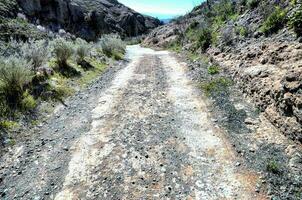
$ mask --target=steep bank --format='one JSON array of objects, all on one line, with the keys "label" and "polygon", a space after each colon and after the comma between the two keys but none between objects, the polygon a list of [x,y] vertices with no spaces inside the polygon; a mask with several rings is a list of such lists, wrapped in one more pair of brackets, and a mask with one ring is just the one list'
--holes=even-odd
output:
[{"label": "steep bank", "polygon": [[20,19],[27,18],[29,22],[38,25],[40,30],[47,29],[57,32],[61,30],[65,30],[77,36],[90,40],[95,39],[103,34],[113,33],[117,33],[125,37],[137,36],[146,33],[160,24],[160,21],[151,17],[140,14],[118,2],[117,0],[45,0],[14,0],[10,1],[6,0],[1,0],[0,3],[1,17],[14,17],[19,16]]},{"label": "steep bank", "polygon": [[240,87],[242,92],[252,99],[259,109],[264,112],[269,120],[288,137],[297,141],[302,141],[302,67],[301,59],[302,57],[302,46],[300,42],[301,20],[301,1],[260,1],[254,0],[246,1],[240,0],[234,1],[222,0],[208,1],[197,7],[190,13],[183,17],[176,19],[171,23],[156,29],[144,40],[146,45],[190,51],[197,54],[206,53],[210,56],[212,62],[217,64],[227,72]]}]

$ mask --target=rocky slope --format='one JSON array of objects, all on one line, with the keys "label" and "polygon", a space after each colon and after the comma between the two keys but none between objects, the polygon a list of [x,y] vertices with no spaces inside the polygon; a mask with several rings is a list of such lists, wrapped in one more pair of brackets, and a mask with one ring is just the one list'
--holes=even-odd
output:
[{"label": "rocky slope", "polygon": [[[264,112],[269,120],[287,136],[293,140],[302,142],[302,47],[301,40],[298,36],[299,32],[294,33],[293,28],[289,24],[295,20],[301,23],[301,15],[297,14],[301,11],[301,1],[248,1],[238,0],[234,1],[220,0],[208,1],[197,7],[189,14],[176,20],[168,25],[162,26],[154,30],[144,41],[145,45],[160,47],[182,47],[182,50],[189,51],[199,54],[206,53],[211,59],[211,63],[215,63],[225,70],[239,86],[244,94],[253,100],[260,110]],[[295,30],[302,26],[299,23]],[[293,19],[295,15],[298,19]]]},{"label": "rocky slope", "polygon": [[159,20],[146,16],[140,14],[121,4],[116,0],[34,0],[15,0],[11,1],[5,0],[1,0],[0,3],[1,16],[18,16],[22,18],[28,18],[30,22],[42,26],[40,29],[44,27],[56,32],[63,29],[79,37],[92,40],[103,34],[110,33],[118,33],[125,37],[131,37],[146,33],[160,24]]}]

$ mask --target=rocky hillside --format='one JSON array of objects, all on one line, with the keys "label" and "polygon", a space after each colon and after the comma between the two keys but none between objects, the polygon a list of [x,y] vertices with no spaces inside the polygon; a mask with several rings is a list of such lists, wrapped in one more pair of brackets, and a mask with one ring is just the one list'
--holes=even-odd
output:
[{"label": "rocky hillside", "polygon": [[116,0],[0,0],[1,21],[0,25],[6,29],[1,35],[7,33],[9,30],[24,29],[24,23],[17,21],[11,22],[3,19],[8,17],[17,18],[22,20],[26,19],[31,23],[38,25],[38,29],[43,30],[50,30],[57,32],[64,30],[75,35],[89,40],[93,40],[103,34],[110,33],[118,33],[125,37],[131,37],[146,33],[160,24],[159,20],[140,14],[121,4]]},{"label": "rocky hillside", "polygon": [[269,120],[287,136],[293,140],[302,142],[302,40],[301,35],[302,31],[302,9],[300,0],[267,0],[263,1],[257,0],[208,0],[188,14],[175,20],[171,23],[160,27],[156,29],[145,39],[144,44],[151,46],[169,48],[179,51],[185,51],[200,55],[205,53],[210,57],[211,62],[220,66],[238,85],[243,93],[249,98],[258,106],[260,111],[263,111]]}]

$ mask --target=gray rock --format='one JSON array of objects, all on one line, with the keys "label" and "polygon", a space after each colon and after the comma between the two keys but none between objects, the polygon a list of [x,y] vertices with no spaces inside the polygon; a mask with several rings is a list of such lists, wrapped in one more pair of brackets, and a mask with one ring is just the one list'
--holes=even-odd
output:
[{"label": "gray rock", "polygon": [[135,36],[146,33],[150,30],[160,25],[160,21],[154,18],[142,15],[127,7],[115,0],[96,0],[92,1],[72,0],[74,1],[66,0],[17,0],[24,13],[29,20],[34,21],[38,21],[43,25],[56,32],[62,29],[67,30],[66,31],[89,40],[94,40],[102,34],[115,32],[119,33],[123,36]]}]

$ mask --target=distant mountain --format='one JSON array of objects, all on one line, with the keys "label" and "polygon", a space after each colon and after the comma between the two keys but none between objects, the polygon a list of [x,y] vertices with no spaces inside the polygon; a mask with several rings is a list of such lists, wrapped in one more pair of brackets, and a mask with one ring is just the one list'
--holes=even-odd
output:
[{"label": "distant mountain", "polygon": [[160,19],[161,22],[163,22],[163,24],[167,24],[170,23],[173,18],[170,18],[166,19]]}]

